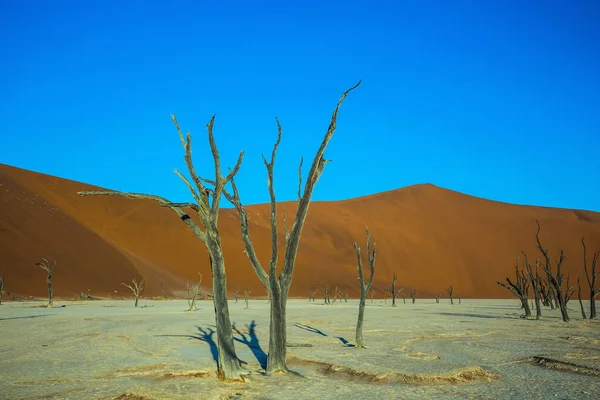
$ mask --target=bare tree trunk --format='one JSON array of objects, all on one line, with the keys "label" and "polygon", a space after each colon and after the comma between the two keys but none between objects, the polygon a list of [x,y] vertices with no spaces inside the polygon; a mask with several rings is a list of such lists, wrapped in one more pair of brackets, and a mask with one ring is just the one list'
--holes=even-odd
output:
[{"label": "bare tree trunk", "polygon": [[581,309],[582,317],[583,319],[587,319],[587,318],[584,307],[582,302],[581,289],[580,280],[578,277],[578,299]]},{"label": "bare tree trunk", "polygon": [[249,307],[249,296],[251,292],[252,291],[244,291],[245,299],[245,308],[248,309]]},{"label": "bare tree trunk", "polygon": [[328,161],[324,157],[325,150],[336,129],[336,124],[338,111],[347,94],[360,85],[360,80],[358,84],[344,92],[338,102],[323,140],[314,158],[302,194],[302,159],[298,171],[299,182],[298,189],[298,205],[295,218],[291,229],[288,233],[285,209],[284,210],[285,250],[283,266],[277,277],[277,269],[279,238],[277,231],[277,214],[276,199],[274,187],[274,165],[277,148],[280,142],[282,133],[281,126],[277,117],[278,137],[272,151],[270,162],[263,155],[263,162],[267,170],[267,182],[271,206],[271,255],[268,274],[258,259],[252,242],[249,235],[248,216],[241,202],[233,176],[231,182],[233,195],[223,188],[222,194],[235,206],[240,218],[241,233],[247,255],[251,265],[260,280],[269,292],[271,300],[271,324],[269,352],[267,362],[267,374],[272,374],[276,372],[287,372],[286,359],[286,310],[287,298],[292,279],[301,233],[306,219],[314,188]]},{"label": "bare tree trunk", "polygon": [[584,270],[590,293],[590,319],[596,319],[596,310],[595,299],[600,293],[600,287],[596,289],[596,280],[600,275],[600,271],[596,272],[596,267],[597,261],[600,255],[600,250],[594,253],[592,258],[591,271],[588,272],[587,265],[587,250],[583,236],[582,238],[584,266]]},{"label": "bare tree trunk", "polygon": [[396,307],[396,299],[397,297],[403,289],[402,288],[398,289],[396,287],[397,280],[397,276],[395,272],[394,274],[391,285],[389,290],[391,294],[392,298],[392,307]]},{"label": "bare tree trunk", "polygon": [[410,294],[410,296],[412,300],[412,304],[415,304],[416,298],[416,293],[417,295],[416,291],[412,291]]},{"label": "bare tree trunk", "polygon": [[536,319],[539,320],[542,314],[541,312],[540,295],[539,280],[540,280],[538,272],[539,260],[536,260],[536,264],[535,275],[533,273],[532,267],[528,261],[527,254],[523,251],[521,251],[523,255],[527,273],[532,287],[534,292],[535,305],[536,309]]},{"label": "bare tree trunk", "polygon": [[41,268],[47,272],[48,297],[49,297],[47,308],[53,308],[53,298],[52,279],[52,275],[54,270],[56,266],[56,260],[52,264],[46,259],[42,257],[42,262],[37,263],[34,265]]},{"label": "bare tree trunk", "polygon": [[4,281],[5,279],[4,275],[0,275],[0,305],[2,304],[3,290]]},{"label": "bare tree trunk", "polygon": [[561,270],[562,264],[565,258],[564,252],[561,248],[559,258],[556,262],[557,269],[555,274],[552,270],[552,264],[546,248],[543,248],[539,238],[539,233],[541,229],[539,222],[536,219],[536,223],[538,228],[535,236],[536,238],[536,246],[540,251],[544,257],[545,261],[545,264],[540,264],[546,273],[549,281],[554,290],[560,311],[564,322],[569,322],[569,318],[566,304],[568,300],[566,298],[568,295],[569,288],[568,286],[565,293],[563,293],[562,285],[564,274]]},{"label": "bare tree trunk", "polygon": [[519,260],[517,257],[517,261],[515,265],[516,281],[513,283],[507,276],[506,280],[507,284],[500,282],[496,281],[497,284],[505,288],[513,293],[520,301],[525,312],[525,317],[530,319],[531,315],[531,310],[529,306],[528,299],[528,294],[530,282],[524,271],[519,271]]},{"label": "bare tree trunk", "polygon": [[[206,179],[198,175],[192,162],[192,145],[191,134],[184,135],[174,115],[171,115],[185,153],[184,159],[192,182],[177,170],[175,172],[189,189],[196,203],[174,203],[160,196],[112,191],[90,191],[78,192],[79,196],[102,195],[110,195],[136,199],[144,199],[156,201],[163,207],[167,207],[174,211],[178,216],[204,244],[208,251],[211,262],[211,267],[213,274],[213,299],[217,329],[218,359],[218,375],[220,379],[241,380],[243,375],[247,373],[241,366],[240,362],[236,355],[233,340],[233,335],[227,302],[226,289],[225,268],[218,226],[218,221],[221,198],[228,183],[233,182],[233,178],[240,169],[244,152],[241,152],[234,167],[225,177],[222,173],[220,157],[213,133],[214,115],[207,126],[209,144],[212,152],[215,170],[215,180]],[[204,229],[202,230],[184,210],[184,208],[194,210],[197,214]],[[211,184],[213,188],[206,186]]]},{"label": "bare tree trunk", "polygon": [[354,242],[354,247],[357,254],[359,279],[361,288],[361,295],[359,303],[359,310],[356,331],[356,348],[364,348],[363,329],[364,311],[367,294],[371,287],[374,275],[374,269],[376,258],[376,244],[373,242],[373,249],[370,248],[370,234],[367,227],[366,229],[367,241],[367,256],[370,268],[370,276],[369,280],[366,284],[363,270],[362,259],[359,246]]},{"label": "bare tree trunk", "polygon": [[447,289],[448,294],[450,298],[451,303],[452,305],[454,304],[453,301],[453,285],[450,285]]}]

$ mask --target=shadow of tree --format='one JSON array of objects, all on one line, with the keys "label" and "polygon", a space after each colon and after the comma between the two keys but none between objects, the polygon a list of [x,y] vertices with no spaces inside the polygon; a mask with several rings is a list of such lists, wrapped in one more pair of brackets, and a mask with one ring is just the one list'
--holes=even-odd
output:
[{"label": "shadow of tree", "polygon": [[247,345],[253,353],[255,357],[263,369],[267,369],[267,362],[268,356],[262,349],[259,344],[259,340],[256,334],[256,327],[257,325],[255,320],[252,320],[249,326],[246,323],[246,327],[248,330],[248,336],[244,335],[236,326],[234,322],[232,325],[233,330],[241,337],[238,338],[234,336],[234,340],[240,343]]},{"label": "shadow of tree", "polygon": [[462,313],[440,312],[439,315],[452,316],[473,317],[473,318],[494,319],[514,319],[516,318],[512,316],[498,315],[485,315],[481,314],[463,313]]},{"label": "shadow of tree", "polygon": [[320,330],[305,324],[296,323],[293,325],[301,329],[302,329],[318,334],[322,336],[328,336]]},{"label": "shadow of tree", "polygon": [[195,335],[155,335],[161,337],[181,337],[198,340],[205,342],[209,345],[211,354],[214,361],[218,367],[218,347],[213,337],[216,331],[210,327],[206,329],[196,326],[199,333]]},{"label": "shadow of tree", "polygon": [[340,340],[345,347],[355,347],[355,345],[348,342],[345,338],[341,337],[335,337]]},{"label": "shadow of tree", "polygon": [[0,318],[0,321],[6,320],[21,319],[25,319],[41,317],[45,317],[49,315],[54,315],[52,314],[40,314],[38,315],[22,316],[14,317]]}]

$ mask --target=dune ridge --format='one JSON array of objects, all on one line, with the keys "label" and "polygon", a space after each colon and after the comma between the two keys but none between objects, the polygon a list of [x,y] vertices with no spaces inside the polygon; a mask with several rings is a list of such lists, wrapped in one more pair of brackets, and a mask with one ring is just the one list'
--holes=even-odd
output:
[{"label": "dune ridge", "polygon": [[[302,236],[290,296],[303,298],[320,283],[329,282],[331,289],[338,286],[352,297],[359,296],[353,241],[365,248],[365,224],[369,229],[378,251],[374,284],[377,298],[383,296],[383,288],[388,286],[394,273],[398,274],[398,285],[417,290],[418,297],[432,297],[454,283],[456,298],[509,298],[510,293],[493,282],[513,275],[516,258],[524,249],[531,261],[540,256],[535,247],[535,220],[539,219],[542,228],[541,240],[555,258],[562,247],[568,255],[564,265],[573,285],[580,274],[583,278],[581,237],[585,235],[590,261],[592,252],[600,249],[600,212],[516,205],[478,198],[428,184],[422,184],[348,200],[312,202]],[[149,285],[144,296],[161,295],[161,282],[168,295],[182,295],[187,281],[197,281],[199,271],[204,277],[202,288],[210,292],[210,270],[206,248],[169,209],[163,208],[151,201],[126,199],[108,196],[78,197],[77,191],[103,189],[90,185],[0,164],[0,272],[6,275],[6,290],[13,295],[46,296],[45,273],[32,265],[42,257],[58,260],[53,286],[57,297],[75,297],[82,291],[94,296],[131,296],[120,283],[143,275]],[[234,209],[222,209],[219,222],[226,263],[228,289],[251,290],[253,296],[266,296],[266,292],[252,270],[243,251],[237,214]],[[269,204],[247,205],[251,234],[260,260],[267,266],[270,254]],[[283,226],[283,206],[289,216],[295,212],[295,202],[278,203],[279,224]],[[283,229],[280,229],[280,246],[283,246]]]}]

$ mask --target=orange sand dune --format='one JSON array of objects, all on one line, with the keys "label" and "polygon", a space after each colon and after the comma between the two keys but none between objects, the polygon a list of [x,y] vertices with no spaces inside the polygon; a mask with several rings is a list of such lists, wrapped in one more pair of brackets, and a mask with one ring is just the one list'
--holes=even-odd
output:
[{"label": "orange sand dune", "polygon": [[[443,292],[450,283],[455,285],[455,296],[486,298],[511,297],[510,293],[493,283],[513,274],[515,261],[522,248],[533,262],[540,256],[534,245],[535,219],[539,219],[542,226],[541,239],[554,258],[562,247],[568,255],[564,265],[574,284],[582,271],[582,254],[581,237],[585,236],[590,260],[592,252],[600,249],[600,213],[585,211],[514,205],[481,199],[426,184],[344,201],[312,203],[303,233],[290,295],[303,298],[319,283],[329,282],[332,289],[337,285],[355,298],[359,293],[356,268],[355,240],[365,252],[365,224],[369,227],[378,249],[374,285],[380,297],[396,271],[399,285],[416,289],[421,298]],[[45,271],[32,265],[43,257],[58,261],[53,280],[56,297],[73,297],[83,291],[94,296],[130,296],[129,290],[119,284],[141,276],[150,283],[145,296],[161,295],[161,283],[169,295],[182,295],[186,281],[197,281],[199,272],[204,275],[203,288],[210,290],[210,272],[207,249],[172,212],[150,201],[110,197],[78,197],[76,191],[100,189],[89,185],[0,164],[0,272],[6,275],[5,289],[12,294],[46,296]],[[226,262],[228,289],[251,290],[253,296],[265,296],[266,292],[252,270],[243,251],[237,214],[233,209],[222,209],[220,227]],[[250,229],[259,257],[267,268],[270,252],[269,205],[247,206],[251,224]],[[283,235],[283,203],[278,205],[281,239]],[[289,220],[295,211],[295,203],[286,203]],[[281,240],[280,261],[283,257],[283,240]]]}]

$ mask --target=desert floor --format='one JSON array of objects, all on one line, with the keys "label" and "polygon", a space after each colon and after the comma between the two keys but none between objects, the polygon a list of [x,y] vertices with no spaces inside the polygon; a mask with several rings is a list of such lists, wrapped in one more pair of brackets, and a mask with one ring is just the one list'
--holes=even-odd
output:
[{"label": "desert floor", "polygon": [[325,306],[322,301],[290,300],[288,304],[288,344],[313,347],[288,347],[288,365],[293,373],[268,377],[263,372],[268,346],[268,303],[264,300],[251,300],[246,310],[243,301],[230,301],[231,318],[239,332],[235,334],[237,354],[251,373],[243,383],[226,383],[218,381],[215,374],[214,316],[212,302],[200,301],[196,312],[187,312],[187,302],[182,300],[152,301],[141,299],[139,308],[133,308],[133,300],[112,301],[56,302],[53,309],[41,308],[42,302],[11,302],[0,307],[0,398],[5,399],[280,399],[453,399],[600,399],[600,321],[582,320],[576,299],[570,303],[572,322],[563,324],[558,311],[545,310],[541,321],[520,319],[518,300],[463,300],[461,304],[450,305],[448,300],[417,299],[416,304],[398,302],[398,307],[393,308],[381,300],[367,301],[364,334],[368,349],[353,349],[358,300]]}]

